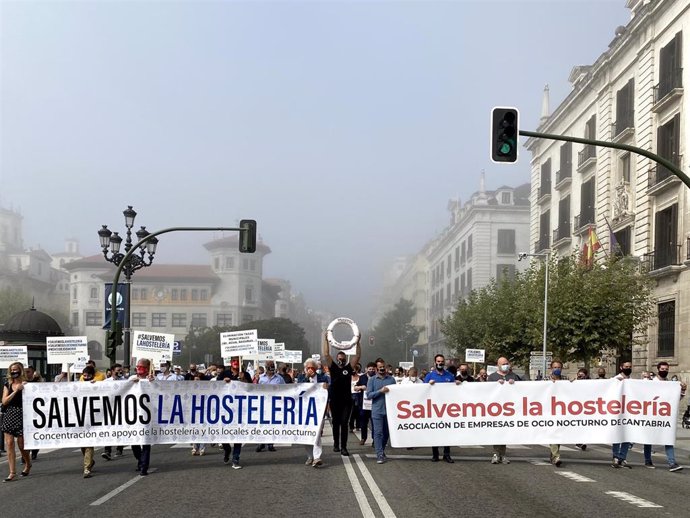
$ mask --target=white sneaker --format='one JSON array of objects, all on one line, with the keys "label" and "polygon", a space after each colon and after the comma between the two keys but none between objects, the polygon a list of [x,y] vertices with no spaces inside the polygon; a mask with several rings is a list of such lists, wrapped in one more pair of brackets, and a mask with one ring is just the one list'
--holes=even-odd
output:
[{"label": "white sneaker", "polygon": [[314,468],[318,468],[318,467],[323,465],[323,461],[319,458],[314,460],[312,464],[312,465]]},{"label": "white sneaker", "polygon": [[306,460],[305,465],[309,466],[312,465],[313,461],[313,458],[310,457]]},{"label": "white sneaker", "polygon": [[191,452],[192,455],[194,456],[198,455],[197,449],[195,448],[193,448]]},{"label": "white sneaker", "polygon": [[506,457],[505,456],[501,456],[500,458],[500,462],[504,464],[510,464],[510,460]]},{"label": "white sneaker", "polygon": [[499,456],[497,454],[493,454],[491,461],[492,464],[499,464],[500,462]]}]

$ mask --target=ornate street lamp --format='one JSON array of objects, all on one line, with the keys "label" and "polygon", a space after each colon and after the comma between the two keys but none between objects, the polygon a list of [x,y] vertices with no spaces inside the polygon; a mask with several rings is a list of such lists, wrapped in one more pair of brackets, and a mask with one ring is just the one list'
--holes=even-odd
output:
[{"label": "ornate street lamp", "polygon": [[[117,232],[111,232],[105,224],[98,232],[100,243],[105,260],[119,267],[121,266],[125,276],[126,294],[125,298],[124,339],[125,364],[130,365],[130,310],[131,278],[134,272],[142,268],[150,266],[153,261],[158,241],[157,237],[152,237],[144,244],[140,245],[138,253],[128,254],[134,245],[132,238],[132,230],[137,213],[133,209],[131,205],[123,213],[127,230],[124,249],[124,253],[120,252],[123,239]],[[150,234],[143,225],[135,234],[139,243]],[[113,285],[111,305],[115,303],[118,286]]]}]

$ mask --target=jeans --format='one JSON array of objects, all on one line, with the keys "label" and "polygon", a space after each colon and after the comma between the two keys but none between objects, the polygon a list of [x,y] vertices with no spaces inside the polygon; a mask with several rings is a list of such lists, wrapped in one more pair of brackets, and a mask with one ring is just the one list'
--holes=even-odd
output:
[{"label": "jeans", "polygon": [[133,445],[131,448],[134,455],[138,462],[138,470],[145,473],[147,472],[149,468],[151,448],[151,445],[145,445],[141,446],[137,445]]},{"label": "jeans", "polygon": [[[371,417],[371,410],[366,410],[360,409],[360,425],[361,439],[366,441],[368,437],[368,432],[369,424]],[[372,438],[373,436],[373,424],[372,426]]]},{"label": "jeans", "polygon": [[[242,443],[234,443],[232,447],[232,462],[239,462],[241,453]],[[231,447],[229,443],[223,443],[222,446],[224,451],[224,455],[226,459],[230,457]]]},{"label": "jeans", "polygon": [[[668,464],[670,467],[676,464],[674,449],[674,445],[666,445],[664,446]],[[645,462],[650,463],[652,462],[652,445],[644,444],[643,449]]]},{"label": "jeans", "polygon": [[612,453],[613,457],[622,460],[626,460],[628,452],[631,447],[632,447],[633,443],[627,442],[622,443],[618,443],[612,444]]},{"label": "jeans", "polygon": [[377,458],[381,458],[385,456],[385,448],[389,439],[389,430],[386,415],[376,415],[372,414],[373,430],[373,434],[374,442]]}]

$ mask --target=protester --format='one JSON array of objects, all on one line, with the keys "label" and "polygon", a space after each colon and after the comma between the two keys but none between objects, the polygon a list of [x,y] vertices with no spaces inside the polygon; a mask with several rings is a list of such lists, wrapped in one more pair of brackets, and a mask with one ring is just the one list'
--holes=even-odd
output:
[{"label": "protester", "polygon": [[[117,381],[126,381],[127,379],[124,375],[124,370],[122,364],[116,363],[111,366],[111,376],[105,380],[110,382]],[[104,451],[100,456],[107,461],[112,460],[112,446],[105,446]],[[124,447],[122,446],[116,446],[115,456],[119,457],[123,455]]]},{"label": "protester", "polygon": [[155,379],[159,381],[180,381],[184,379],[181,375],[176,374],[176,373],[171,371],[171,361],[164,361],[160,363],[160,372],[156,375]]},{"label": "protester", "polygon": [[475,381],[482,382],[487,382],[488,380],[488,375],[486,369],[482,368],[479,372]]},{"label": "protester", "polygon": [[606,371],[603,367],[599,367],[597,370],[597,379],[603,380],[601,379],[606,379]]},{"label": "protester", "polygon": [[[190,363],[188,372],[184,375],[184,379],[187,381],[194,380],[196,375],[197,375],[197,365],[195,364],[191,364]],[[202,372],[200,374],[203,376]]]},{"label": "protester", "polygon": [[[230,364],[230,368],[225,370],[219,374],[218,379],[228,383],[232,381],[238,381],[251,384],[252,380],[251,376],[245,371],[240,371],[240,366],[239,359],[235,358],[231,358]],[[230,457],[232,453],[232,469],[242,469],[240,462],[242,442],[236,442],[231,445],[230,443],[222,443],[222,447],[224,452],[224,457],[223,461],[226,465],[230,463]]]},{"label": "protester", "polygon": [[21,473],[22,476],[29,476],[32,465],[29,452],[24,449],[22,392],[26,383],[24,369],[21,362],[14,362],[9,365],[8,370],[9,377],[3,387],[2,402],[4,409],[4,414],[2,426],[8,458],[9,476],[3,480],[9,482],[16,480],[16,462],[15,441],[26,466]]},{"label": "protester", "polygon": [[[134,455],[137,460],[137,470],[141,476],[147,476],[150,462],[151,445],[134,445],[131,447]],[[136,366],[136,374],[132,375],[129,379],[134,382],[146,381],[149,382],[155,379],[150,371],[151,367],[151,362],[147,359],[138,359]]]},{"label": "protester", "polygon": [[[437,354],[434,358],[436,368],[427,374],[427,375],[423,382],[433,385],[436,383],[453,383],[460,384],[460,381],[456,381],[455,375],[449,371],[445,369],[445,357],[441,354]],[[454,463],[454,461],[450,455],[450,446],[443,446],[443,460],[448,463]],[[432,462],[439,462],[439,447],[435,445],[432,449]]]},{"label": "protester", "polygon": [[[322,384],[323,388],[327,390],[330,382],[324,373],[318,373],[318,364],[315,360],[310,358],[304,362],[305,373],[297,378],[297,383],[318,383]],[[325,420],[323,417],[321,421],[321,426],[315,442],[313,446],[309,445],[304,445],[308,456],[305,465],[317,468],[323,465],[322,457],[322,433]]]},{"label": "protester", "polygon": [[355,368],[351,380],[351,397],[352,401],[351,410],[348,423],[348,426],[351,433],[355,433],[356,429],[358,432],[360,428],[360,405],[361,393],[356,389],[360,376],[361,366],[358,364]]},{"label": "protester", "polygon": [[422,384],[425,382],[418,377],[418,372],[417,368],[413,366],[408,370],[408,376],[404,378],[401,384],[405,385],[408,384]]},{"label": "protester", "polygon": [[[581,368],[577,371],[576,378],[578,380],[585,380],[590,379],[589,372],[586,368]],[[586,451],[587,447],[587,444],[576,444],[574,445],[582,451]]]},{"label": "protester", "polygon": [[[93,466],[95,465],[94,454],[94,447],[82,447],[81,450],[83,457],[83,478],[91,478]],[[88,382],[95,383],[95,368],[91,365],[86,365],[82,372],[81,382]]]},{"label": "protester", "polygon": [[405,376],[404,373],[404,369],[401,367],[397,367],[394,372],[394,378],[396,382],[396,384],[401,384]]},{"label": "protester", "polygon": [[286,384],[290,384],[294,382],[293,378],[292,377],[288,372],[288,370],[287,365],[282,365],[279,370],[279,373],[281,377],[282,377]]},{"label": "protester", "polygon": [[[107,378],[105,374],[97,369],[96,365],[94,360],[88,360],[85,365],[93,367],[95,372],[94,379],[96,381],[103,381]],[[85,381],[83,380],[83,376],[84,375],[80,376],[79,381]]]},{"label": "protester", "polygon": [[[504,357],[500,357],[497,362],[497,371],[488,376],[487,381],[492,382],[498,382],[503,385],[506,382],[512,384],[516,381],[521,381],[521,378],[517,374],[513,373],[511,365],[508,359]],[[510,464],[510,462],[506,456],[506,445],[493,445],[494,451],[491,462],[493,464]]]},{"label": "protester", "polygon": [[[562,380],[562,372],[563,364],[558,360],[555,359],[551,362],[550,367],[551,371],[549,379],[550,381],[554,382]],[[549,444],[550,452],[550,463],[557,467],[561,467],[562,463],[560,456],[560,444]]]},{"label": "protester", "polygon": [[368,379],[366,394],[369,399],[372,400],[372,406],[371,415],[374,426],[373,433],[378,465],[386,462],[385,448],[388,442],[389,434],[385,402],[385,394],[389,391],[388,386],[396,384],[394,378],[387,373],[385,361],[381,360],[376,362],[377,373],[375,377]]},{"label": "protester", "polygon": [[357,337],[355,353],[348,364],[346,353],[339,350],[334,361],[330,354],[330,348],[326,333],[324,334],[322,352],[322,356],[329,368],[331,380],[329,387],[329,405],[331,410],[334,446],[332,451],[340,452],[342,456],[348,456],[347,444],[349,431],[348,426],[349,417],[352,409],[351,384],[352,374],[360,360],[361,354],[360,336]]},{"label": "protester", "polygon": [[[43,379],[39,373],[35,369],[31,364],[25,370],[25,374],[27,383],[43,382]],[[30,456],[32,461],[37,460],[37,456],[40,450],[36,449],[34,450],[29,450]],[[25,464],[24,458],[21,458],[21,463]]]},{"label": "protester", "polygon": [[469,374],[469,367],[467,363],[461,363],[459,366],[458,372],[456,376],[456,380],[462,382],[474,382],[475,380],[472,375]]},{"label": "protester", "polygon": [[[683,470],[683,467],[677,464],[675,455],[674,445],[664,445],[669,471],[672,472],[677,472]],[[661,361],[657,365],[658,376],[656,377],[656,381],[661,382],[671,381],[668,379],[669,369],[669,363],[665,361]],[[645,460],[645,466],[652,469],[655,467],[652,461],[652,445],[646,443],[643,447],[643,452]],[[687,387],[685,383],[681,383],[681,399],[684,398]]]},{"label": "protester", "polygon": [[[632,446],[632,443],[628,442],[616,443],[612,445],[612,467],[617,468],[626,467],[632,470],[632,468],[627,462],[627,455],[629,450]],[[632,370],[632,364],[630,361],[626,361],[621,364],[619,374],[615,376],[616,380],[623,381],[631,378]]]},{"label": "protester", "polygon": [[[369,362],[366,367],[366,372],[360,375],[355,389],[359,395],[360,415],[360,420],[359,424],[360,428],[360,445],[365,445],[368,437],[368,431],[371,414],[372,402],[366,395],[368,380],[376,376],[376,362]],[[373,424],[372,422],[372,439],[373,437]]]},{"label": "protester", "polygon": [[[267,361],[265,365],[266,373],[259,378],[259,384],[266,385],[285,385],[285,380],[281,376],[276,373],[275,363],[272,361]],[[268,451],[275,452],[276,450],[273,443],[269,443],[268,445],[260,444],[256,447],[256,452],[262,452],[267,447]]]}]

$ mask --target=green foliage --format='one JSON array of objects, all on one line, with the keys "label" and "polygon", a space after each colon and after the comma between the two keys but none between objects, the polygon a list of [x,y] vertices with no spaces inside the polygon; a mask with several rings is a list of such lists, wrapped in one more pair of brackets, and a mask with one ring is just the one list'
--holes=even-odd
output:
[{"label": "green foliage", "polygon": [[257,329],[259,338],[272,339],[279,343],[284,342],[287,350],[301,350],[305,352],[308,347],[303,328],[291,320],[283,318],[274,318],[265,320],[257,320],[238,326],[221,327],[217,326],[199,329],[192,329],[185,339],[185,348],[194,347],[194,358],[203,358],[205,354],[210,354],[216,362],[221,361],[220,350],[220,333],[232,331]]},{"label": "green foliage", "polygon": [[411,300],[400,299],[393,309],[387,312],[375,328],[371,331],[371,335],[375,337],[375,348],[370,348],[367,343],[362,342],[364,356],[363,361],[372,361],[377,357],[382,357],[389,363],[396,365],[400,361],[405,361],[407,355],[408,362],[413,358],[409,351],[416,342],[422,329],[411,324],[415,314],[415,309]]},{"label": "green foliage", "polygon": [[[601,355],[602,350],[612,350],[619,355],[631,350],[633,342],[644,336],[653,309],[652,286],[649,278],[638,271],[636,264],[628,259],[611,258],[588,267],[582,266],[575,255],[557,260],[552,257],[549,267],[548,311],[547,326],[547,349],[564,361],[587,362]],[[544,289],[545,269],[542,262],[534,262],[528,271],[516,274],[514,280],[495,280],[458,303],[456,311],[442,323],[442,331],[461,358],[466,348],[483,348],[487,350],[487,360],[491,361],[502,355],[521,365],[526,365],[531,351],[541,350],[543,341]]]}]

